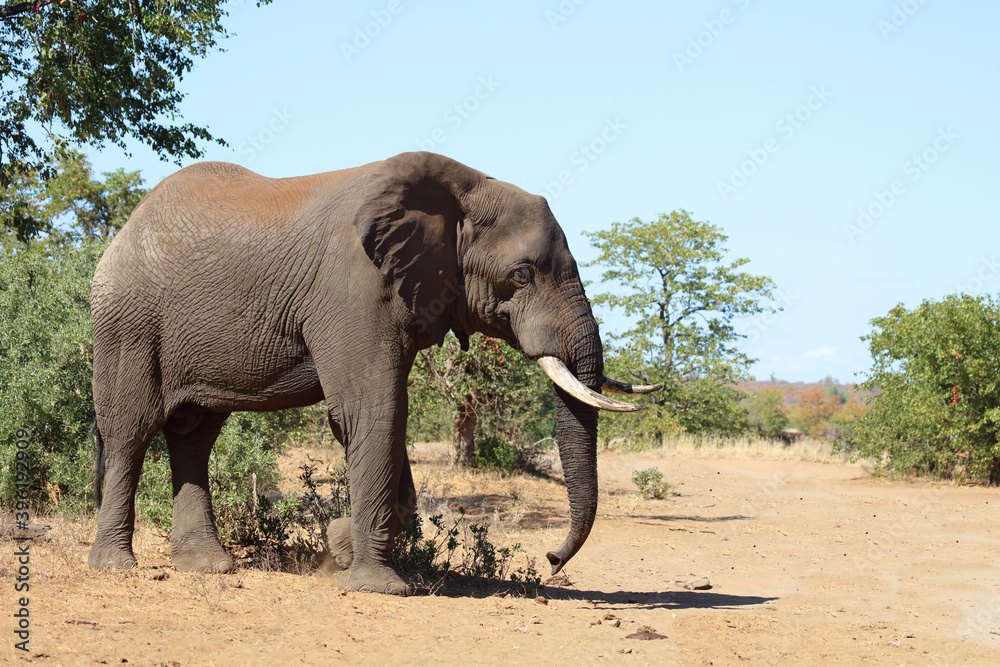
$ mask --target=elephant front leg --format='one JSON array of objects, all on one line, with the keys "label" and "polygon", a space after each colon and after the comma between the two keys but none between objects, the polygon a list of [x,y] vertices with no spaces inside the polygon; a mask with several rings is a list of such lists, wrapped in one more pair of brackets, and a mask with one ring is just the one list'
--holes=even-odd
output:
[{"label": "elephant front leg", "polygon": [[174,414],[164,430],[169,449],[173,488],[173,517],[171,533],[171,562],[177,570],[199,572],[228,572],[235,569],[234,561],[218,540],[208,478],[208,465],[211,449],[229,413],[203,413],[193,408],[182,408],[189,414]]},{"label": "elephant front leg", "polygon": [[[329,557],[339,570],[348,570],[353,563],[354,556],[353,541],[353,522],[350,517],[340,517],[331,521],[327,528],[326,533]],[[412,517],[416,507],[416,493],[409,461],[404,449],[404,458],[397,495],[397,499],[393,509],[396,519],[392,533],[393,540],[404,530],[406,525]]]},{"label": "elephant front leg", "polygon": [[405,450],[405,392],[400,403],[389,401],[379,404],[392,406],[393,415],[361,418],[350,428],[343,428],[350,476],[352,515],[350,525],[353,553],[350,558],[350,567],[339,575],[338,585],[344,589],[404,596],[412,594],[412,590],[391,567],[393,541],[412,514],[415,503],[415,494]]}]

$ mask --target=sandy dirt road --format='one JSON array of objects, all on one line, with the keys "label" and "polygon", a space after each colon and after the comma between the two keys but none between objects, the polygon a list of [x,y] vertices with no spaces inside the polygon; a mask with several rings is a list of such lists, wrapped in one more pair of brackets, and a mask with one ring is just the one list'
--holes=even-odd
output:
[{"label": "sandy dirt road", "polygon": [[[222,577],[175,572],[169,565],[169,541],[146,526],[136,541],[140,568],[127,574],[89,571],[84,566],[94,523],[57,523],[48,540],[31,544],[30,652],[15,650],[14,543],[1,544],[0,573],[4,644],[0,660],[12,664],[62,665],[524,664],[789,665],[793,664],[1000,665],[1000,530],[996,523],[1000,489],[870,479],[862,468],[836,464],[613,454],[600,455],[602,497],[597,524],[587,544],[567,567],[569,585],[544,587],[545,605],[532,598],[470,595],[468,589],[400,599],[338,591],[331,578],[246,570]],[[534,477],[458,476],[449,472],[440,452],[429,447],[414,454],[415,476],[424,482],[424,503],[465,507],[495,524],[491,533],[498,543],[519,542],[542,563],[544,552],[559,545],[569,524],[564,489],[555,481]],[[665,501],[639,500],[630,479],[633,470],[658,466],[678,493]],[[687,590],[684,584],[707,577],[710,590]]]}]

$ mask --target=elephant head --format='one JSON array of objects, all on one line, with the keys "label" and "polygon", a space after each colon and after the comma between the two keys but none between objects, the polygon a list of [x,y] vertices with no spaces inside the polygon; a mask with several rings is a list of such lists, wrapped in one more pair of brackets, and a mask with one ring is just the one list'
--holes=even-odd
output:
[{"label": "elephant head", "polygon": [[598,491],[596,453],[598,410],[633,411],[643,406],[614,400],[599,393],[602,388],[615,393],[646,393],[660,386],[635,387],[606,379],[603,374],[603,352],[597,324],[565,236],[543,197],[536,196],[444,157],[429,153],[406,153],[373,165],[354,223],[364,249],[412,313],[411,331],[418,348],[441,342],[450,328],[465,345],[470,334],[478,331],[504,340],[538,362],[556,385],[557,440],[570,502],[571,520],[570,533],[560,548],[547,554],[554,575],[577,552],[589,535],[596,513]]}]

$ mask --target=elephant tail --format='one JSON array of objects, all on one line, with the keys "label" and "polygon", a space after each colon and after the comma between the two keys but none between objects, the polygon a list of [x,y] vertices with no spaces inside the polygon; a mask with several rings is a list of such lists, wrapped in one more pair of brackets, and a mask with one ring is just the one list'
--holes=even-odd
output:
[{"label": "elephant tail", "polygon": [[101,507],[103,495],[103,484],[105,473],[105,446],[95,418],[90,430],[90,434],[93,439],[95,444],[94,459],[94,496],[98,509]]}]

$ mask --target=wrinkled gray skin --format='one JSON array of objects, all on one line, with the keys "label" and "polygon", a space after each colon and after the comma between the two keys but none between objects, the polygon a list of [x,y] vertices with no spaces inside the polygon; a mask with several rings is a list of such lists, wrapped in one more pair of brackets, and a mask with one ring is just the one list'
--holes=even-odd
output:
[{"label": "wrinkled gray skin", "polygon": [[348,570],[353,563],[352,520],[347,517],[340,517],[333,520],[328,524],[326,532],[328,556],[338,570]]},{"label": "wrinkled gray skin", "polygon": [[[409,153],[353,169],[288,179],[269,179],[225,162],[195,164],[167,178],[146,196],[100,260],[93,282],[94,392],[98,429],[107,449],[97,533],[89,558],[89,567],[133,567],[134,498],[144,455],[153,436],[163,429],[169,448],[173,486],[172,562],[179,570],[221,572],[233,569],[234,563],[217,538],[208,480],[209,452],[227,416],[235,410],[270,411],[327,401],[333,433],[344,446],[350,471],[353,551],[339,582],[345,588],[405,595],[409,589],[389,566],[392,540],[413,513],[416,499],[404,438],[407,413],[406,379],[417,351],[440,342],[451,328],[461,339],[476,331],[506,340],[532,358],[556,356],[588,387],[600,391],[604,371],[598,328],[563,233],[544,200],[444,157],[428,153]],[[571,521],[565,544],[547,556],[556,572],[585,542],[593,524],[597,502],[596,447],[597,410],[556,389],[558,443],[569,497]]]}]

